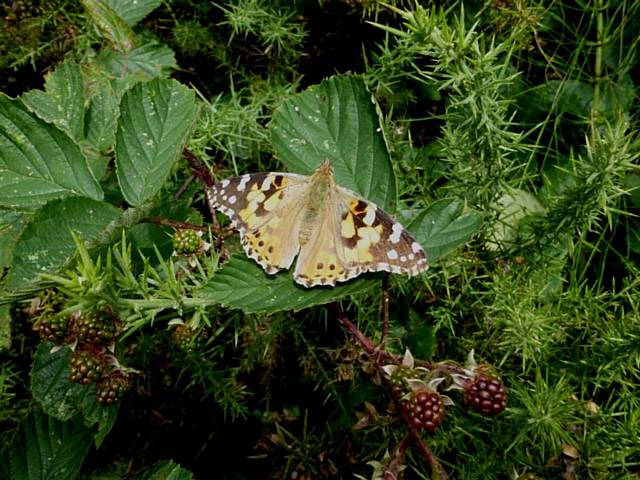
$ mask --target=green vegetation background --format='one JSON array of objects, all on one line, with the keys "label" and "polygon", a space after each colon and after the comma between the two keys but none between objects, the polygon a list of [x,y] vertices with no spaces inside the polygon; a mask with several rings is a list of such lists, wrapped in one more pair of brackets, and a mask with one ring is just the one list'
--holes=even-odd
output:
[{"label": "green vegetation background", "polygon": [[[129,205],[135,206],[109,235],[97,236],[68,263],[75,244],[48,268],[49,278],[21,283],[29,244],[60,204],[45,198],[41,205],[17,205],[0,192],[0,265],[4,271],[1,316],[0,411],[1,478],[191,478],[308,478],[373,478],[371,462],[380,461],[404,438],[404,425],[387,412],[388,394],[371,379],[369,362],[324,306],[293,312],[282,307],[227,309],[215,297],[182,299],[203,285],[219,293],[217,254],[196,261],[197,267],[171,257],[171,229],[153,218],[207,225],[210,221],[202,190],[185,161],[172,163],[182,142],[220,178],[247,172],[283,169],[269,122],[285,101],[296,106],[296,94],[336,74],[355,74],[376,99],[398,192],[397,217],[420,223],[420,218],[478,218],[464,246],[432,256],[431,269],[419,279],[390,278],[391,328],[387,348],[400,355],[407,347],[421,360],[463,362],[472,348],[479,360],[495,365],[509,390],[509,409],[494,419],[472,413],[457,396],[441,429],[425,439],[453,479],[547,478],[640,479],[640,206],[638,68],[640,5],[636,1],[552,2],[507,1],[434,3],[354,1],[141,1],[139,11],[116,0],[31,2],[22,0],[0,5],[0,92],[18,98],[50,126],[52,138],[73,138],[66,151],[80,146],[100,184],[85,186],[85,197],[103,190],[105,201],[92,212],[107,226]],[[66,390],[57,397],[48,373],[64,371],[69,351],[41,344],[25,312],[29,300],[55,284],[68,311],[108,298],[121,307],[129,331],[118,343],[118,359],[138,371],[133,388],[118,407],[101,410],[84,390]],[[116,122],[125,126],[128,118],[108,116],[119,104],[100,92],[112,89],[132,104],[148,93],[139,82],[170,77],[182,85],[161,80],[149,87],[157,98],[168,88],[188,105],[166,116],[185,128],[167,147],[166,174],[151,193],[119,184],[113,161]],[[340,294],[343,307],[364,333],[377,342],[382,334],[380,278],[356,280]],[[80,102],[66,120],[47,110],[46,92],[62,87],[44,76],[55,71],[93,91],[89,107]],[[194,341],[186,350],[175,343],[168,322],[177,319],[193,327]],[[404,478],[429,478],[427,463],[410,449]],[[92,115],[115,122],[87,132],[75,120]],[[68,214],[81,218],[88,206],[63,199]],[[235,256],[227,267],[243,272],[247,265]],[[4,95],[0,107],[17,104]],[[364,417],[368,428],[353,428]],[[72,95],[63,102],[71,112]],[[0,157],[0,175],[8,161]]]}]

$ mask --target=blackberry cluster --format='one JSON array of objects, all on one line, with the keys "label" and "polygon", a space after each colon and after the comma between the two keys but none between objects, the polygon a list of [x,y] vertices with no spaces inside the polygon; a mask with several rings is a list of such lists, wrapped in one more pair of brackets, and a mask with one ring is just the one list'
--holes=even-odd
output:
[{"label": "blackberry cluster", "polygon": [[402,406],[404,411],[409,418],[414,427],[419,430],[425,430],[432,433],[442,424],[445,418],[445,412],[443,400],[439,394],[426,388],[422,388],[413,392],[408,400],[404,400]]},{"label": "blackberry cluster", "polygon": [[470,407],[485,416],[493,416],[499,414],[506,408],[507,402],[507,394],[506,389],[502,381],[496,377],[487,375],[482,373],[479,373],[464,386],[464,400]]},{"label": "blackberry cluster", "polygon": [[96,386],[96,397],[99,403],[106,406],[111,405],[120,401],[123,395],[130,387],[129,377],[119,371],[98,379]]},{"label": "blackberry cluster", "polygon": [[173,234],[172,243],[175,252],[183,255],[196,253],[203,249],[203,241],[194,230],[188,229],[181,229],[183,230],[178,230]]},{"label": "blackberry cluster", "polygon": [[51,342],[57,345],[60,345],[64,343],[67,335],[68,323],[68,317],[64,317],[52,315],[48,315],[40,318],[33,328],[38,331],[38,332],[42,340]]},{"label": "blackberry cluster", "polygon": [[70,381],[83,385],[87,385],[93,382],[99,378],[103,371],[103,362],[101,358],[93,355],[88,351],[80,350],[73,353],[70,359]]},{"label": "blackberry cluster", "polygon": [[77,317],[74,322],[74,332],[78,341],[82,343],[102,345],[108,344],[116,337],[116,326],[113,318],[103,310],[92,312],[86,312]]}]

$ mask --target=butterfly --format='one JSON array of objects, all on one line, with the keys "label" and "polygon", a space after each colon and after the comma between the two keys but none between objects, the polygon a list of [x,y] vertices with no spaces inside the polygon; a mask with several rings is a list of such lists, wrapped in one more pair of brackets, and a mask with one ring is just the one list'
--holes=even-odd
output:
[{"label": "butterfly", "polygon": [[247,255],[254,260],[269,274],[290,268],[296,256],[298,257],[293,276],[296,282],[306,287],[321,285],[335,286],[336,282],[344,282],[366,272],[386,271],[414,276],[428,269],[426,253],[417,241],[397,221],[378,207],[350,190],[337,185],[329,160],[322,163],[311,176],[274,172],[249,174],[222,180],[207,189],[207,198],[211,208],[220,211],[230,218],[232,226],[239,231],[243,247]]}]

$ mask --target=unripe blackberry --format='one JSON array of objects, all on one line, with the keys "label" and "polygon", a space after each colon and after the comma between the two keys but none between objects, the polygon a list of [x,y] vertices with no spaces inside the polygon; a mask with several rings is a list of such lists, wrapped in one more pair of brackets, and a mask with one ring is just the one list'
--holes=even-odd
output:
[{"label": "unripe blackberry", "polygon": [[409,399],[403,401],[402,406],[405,413],[414,427],[419,430],[423,429],[432,433],[443,423],[445,416],[444,402],[442,397],[436,392],[432,391],[425,387],[412,392]]},{"label": "unripe blackberry", "polygon": [[123,395],[130,387],[129,377],[120,372],[116,372],[101,378],[97,381],[96,388],[96,397],[99,403],[103,405],[111,405],[120,401]]},{"label": "unripe blackberry", "polygon": [[191,254],[199,252],[203,248],[204,242],[197,232],[191,229],[184,229],[178,230],[173,234],[172,242],[175,252],[179,254]]},{"label": "unripe blackberry", "polygon": [[409,386],[407,380],[415,377],[415,373],[414,369],[403,365],[399,365],[393,372],[389,378],[389,384],[392,391],[396,396],[401,396],[409,390]]},{"label": "unripe blackberry", "polygon": [[73,353],[70,359],[70,381],[83,385],[87,385],[99,378],[103,370],[102,361],[99,357],[95,357],[88,351],[81,350]]},{"label": "unripe blackberry", "polygon": [[82,343],[95,344],[99,344],[103,345],[111,343],[115,336],[116,332],[116,327],[114,319],[105,311],[93,311],[85,312],[75,317],[74,326],[74,332],[78,341]]},{"label": "unripe blackberry", "polygon": [[192,328],[191,326],[184,324],[179,324],[172,330],[172,340],[178,348],[186,353],[192,353],[204,345],[207,335],[206,329],[200,328]]},{"label": "unripe blackberry", "polygon": [[482,373],[477,373],[475,377],[464,385],[464,400],[469,406],[484,416],[493,416],[499,414],[506,408],[507,402],[507,396],[506,389],[503,383],[499,378]]}]

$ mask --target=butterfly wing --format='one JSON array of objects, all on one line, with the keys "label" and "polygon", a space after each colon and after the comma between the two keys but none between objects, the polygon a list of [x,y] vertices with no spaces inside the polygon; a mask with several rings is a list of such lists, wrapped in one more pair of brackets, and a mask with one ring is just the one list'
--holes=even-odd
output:
[{"label": "butterfly wing", "polygon": [[338,253],[337,245],[339,241],[338,234],[338,218],[335,199],[328,199],[317,217],[309,242],[301,247],[294,274],[294,278],[296,282],[309,288],[318,285],[326,285],[335,286],[336,282],[346,281],[358,275],[361,271],[345,263]]},{"label": "butterfly wing", "polygon": [[307,192],[309,181],[308,177],[293,174],[273,173],[248,174],[224,180],[213,185],[206,193],[211,207],[222,212],[229,217],[234,228],[239,231],[243,247],[247,255],[261,265],[266,272],[271,274],[290,267],[299,250],[298,236],[302,219],[302,205]]},{"label": "butterfly wing", "polygon": [[374,204],[365,200],[349,190],[336,186],[316,222],[310,242],[301,247],[294,275],[295,280],[308,288],[317,285],[331,285],[351,279],[365,272],[386,271],[396,273],[403,273],[413,276],[425,271],[428,267],[425,252],[419,244],[402,226]]},{"label": "butterfly wing", "polygon": [[363,272],[385,271],[395,273],[402,273],[413,276],[425,271],[428,267],[426,253],[417,241],[405,229],[401,224],[397,222],[388,214],[374,204],[360,197],[350,190],[337,186],[337,209],[340,215],[337,248],[338,255],[345,264],[353,269],[358,269]]}]

